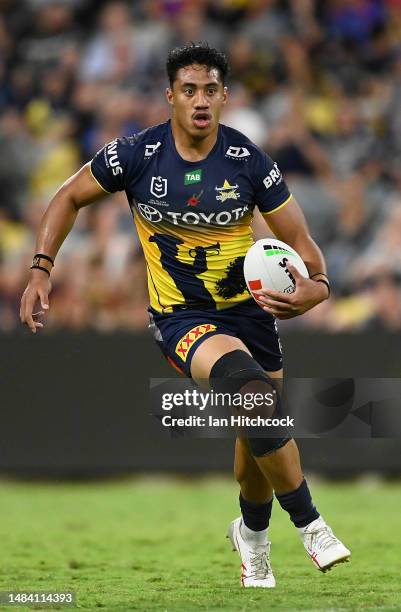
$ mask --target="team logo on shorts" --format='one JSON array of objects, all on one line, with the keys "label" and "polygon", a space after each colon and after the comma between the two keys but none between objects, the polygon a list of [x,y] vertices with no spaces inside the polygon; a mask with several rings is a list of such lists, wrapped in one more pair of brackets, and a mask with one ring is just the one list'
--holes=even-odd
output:
[{"label": "team logo on shorts", "polygon": [[192,346],[202,337],[207,333],[214,331],[217,329],[215,325],[211,324],[202,324],[193,328],[182,337],[177,344],[175,351],[178,356],[185,362],[186,362],[189,351]]},{"label": "team logo on shorts", "polygon": [[167,179],[160,177],[162,176],[154,177],[153,175],[151,182],[150,190],[151,194],[158,198],[166,197],[167,193]]}]

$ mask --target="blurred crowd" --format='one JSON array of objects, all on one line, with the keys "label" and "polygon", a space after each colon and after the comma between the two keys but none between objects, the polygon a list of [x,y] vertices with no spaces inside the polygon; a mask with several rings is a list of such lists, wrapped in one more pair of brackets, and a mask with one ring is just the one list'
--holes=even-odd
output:
[{"label": "blurred crowd", "polygon": [[[227,53],[231,66],[230,101],[222,121],[248,135],[277,161],[294,195],[303,207],[314,237],[326,255],[333,298],[287,325],[293,328],[314,328],[328,330],[401,330],[401,0],[0,0],[0,331],[17,327],[20,295],[25,287],[34,246],[34,235],[43,212],[56,188],[108,141],[166,120],[170,114],[164,96],[166,81],[164,66],[168,49],[192,41],[206,41]],[[146,328],[147,322],[146,275],[142,255],[124,194],[119,194],[80,211],[76,226],[64,244],[52,275],[53,287],[49,328],[113,330]]]}]

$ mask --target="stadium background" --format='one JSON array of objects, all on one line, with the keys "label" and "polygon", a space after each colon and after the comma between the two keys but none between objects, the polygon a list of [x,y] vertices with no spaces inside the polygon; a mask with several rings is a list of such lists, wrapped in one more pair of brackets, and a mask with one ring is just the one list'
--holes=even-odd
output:
[{"label": "stadium background", "polygon": [[[400,476],[400,442],[394,439],[301,440],[304,462],[320,509],[353,552],[352,564],[323,577],[309,564],[285,514],[274,507],[272,533],[274,566],[279,585],[273,594],[238,589],[238,557],[228,554],[223,529],[237,511],[237,486],[231,476],[232,441],[170,438],[148,414],[148,378],[173,375],[147,333],[145,271],[129,211],[122,194],[83,210],[55,265],[50,313],[45,330],[35,336],[18,324],[19,300],[27,280],[38,222],[55,188],[108,141],[166,119],[164,62],[167,49],[190,40],[205,40],[227,51],[232,67],[231,100],[223,121],[245,132],[277,160],[306,213],[313,234],[327,256],[333,297],[303,317],[281,324],[288,376],[308,377],[400,377],[401,275],[401,0],[134,0],[127,2],[92,0],[0,0],[0,493],[1,589],[75,590],[81,608],[115,610],[266,610],[266,602],[272,610],[400,609],[399,557],[396,539],[400,499],[399,481],[383,482],[383,477]],[[321,483],[320,475],[360,479]],[[128,479],[101,479],[126,474]],[[141,477],[150,471],[165,475]],[[193,477],[175,478],[180,471]]]},{"label": "stadium background", "polygon": [[[94,469],[228,469],[230,449],[213,442],[209,453],[191,453],[191,444],[169,441],[170,463],[162,458],[167,448],[155,441],[153,455],[137,442],[152,435],[143,386],[151,376],[173,376],[147,334],[145,271],[141,251],[123,193],[81,211],[76,226],[61,249],[52,277],[51,308],[45,331],[34,337],[20,327],[18,316],[20,296],[26,284],[37,225],[55,189],[106,142],[167,119],[169,111],[163,95],[166,84],[164,65],[167,50],[190,40],[204,40],[226,51],[232,68],[229,84],[231,99],[222,121],[245,132],[278,162],[291,189],[302,205],[314,236],[326,255],[332,286],[332,298],[303,316],[280,324],[286,351],[286,372],[293,376],[399,376],[401,365],[398,352],[401,317],[400,283],[401,279],[401,2],[396,0],[218,0],[155,0],[130,2],[79,0],[0,0],[0,314],[3,427],[14,433],[3,442],[0,464],[3,469],[76,472]],[[306,468],[344,474],[358,468],[399,471],[398,441],[365,441],[364,463],[357,460],[352,441],[343,441],[340,463],[336,446],[325,442],[318,453],[316,443],[305,449]],[[78,429],[85,443],[81,454],[74,445]],[[266,231],[258,222],[254,231],[259,236]],[[121,428],[114,429],[117,411]]]},{"label": "stadium background", "polygon": [[[0,5],[0,175],[1,331],[13,331],[18,325],[18,303],[32,254],[34,232],[43,211],[56,188],[106,142],[167,119],[169,110],[163,96],[166,83],[164,65],[167,49],[191,40],[206,40],[227,52],[232,68],[230,83],[231,100],[222,121],[245,132],[276,159],[303,207],[316,240],[326,253],[334,298],[291,322],[290,327],[333,331],[370,329],[395,331],[401,328],[400,274],[401,262],[401,123],[399,111],[401,99],[401,2],[397,0],[216,0],[153,0],[128,2],[80,0],[1,0]],[[53,275],[54,285],[48,329],[115,331],[125,329],[142,331],[147,325],[144,267],[124,193],[81,212],[76,229],[64,245]]]}]

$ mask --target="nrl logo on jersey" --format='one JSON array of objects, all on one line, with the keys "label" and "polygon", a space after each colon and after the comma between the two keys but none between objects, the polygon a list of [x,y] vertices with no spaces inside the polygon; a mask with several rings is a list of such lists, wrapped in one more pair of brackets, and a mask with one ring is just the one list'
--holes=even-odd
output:
[{"label": "nrl logo on jersey", "polygon": [[144,154],[145,158],[150,157],[156,152],[161,145],[161,142],[159,141],[155,144],[151,144],[145,145],[145,152]]},{"label": "nrl logo on jersey", "polygon": [[230,146],[227,150],[225,154],[226,156],[237,159],[244,158],[245,158],[251,155],[250,154],[249,150],[245,147],[240,147]]},{"label": "nrl logo on jersey", "polygon": [[239,191],[236,190],[240,189],[238,185],[232,185],[225,179],[222,187],[215,187],[215,190],[219,192],[216,196],[216,200],[223,202],[230,199],[238,200],[240,195]]},{"label": "nrl logo on jersey", "polygon": [[151,181],[150,192],[153,195],[157,198],[161,198],[166,196],[167,194],[167,179],[160,177],[162,176],[155,177],[153,176]]}]

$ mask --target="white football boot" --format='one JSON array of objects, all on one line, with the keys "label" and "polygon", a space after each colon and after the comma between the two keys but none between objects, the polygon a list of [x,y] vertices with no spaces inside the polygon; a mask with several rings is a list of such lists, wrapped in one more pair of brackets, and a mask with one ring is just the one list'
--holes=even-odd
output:
[{"label": "white football boot", "polygon": [[230,524],[227,535],[231,542],[234,551],[238,551],[241,559],[241,583],[243,587],[249,587],[274,588],[276,583],[272,570],[269,557],[270,551],[270,541],[263,545],[259,545],[253,548],[244,540],[241,534],[240,528],[242,521],[242,517],[239,517]]},{"label": "white football boot", "polygon": [[299,532],[305,548],[308,554],[317,568],[324,573],[336,564],[347,562],[352,553],[347,549],[342,542],[335,537],[331,529],[321,516],[303,528],[299,528]]}]

